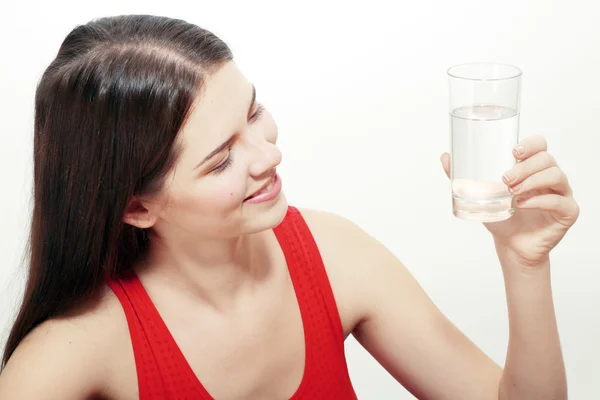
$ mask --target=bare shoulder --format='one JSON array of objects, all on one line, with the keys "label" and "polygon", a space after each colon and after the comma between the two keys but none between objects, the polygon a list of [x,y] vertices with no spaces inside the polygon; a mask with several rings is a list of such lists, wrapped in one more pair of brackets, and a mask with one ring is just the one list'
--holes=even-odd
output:
[{"label": "bare shoulder", "polygon": [[349,284],[349,280],[343,278],[350,275],[348,271],[358,272],[360,263],[355,258],[361,254],[364,254],[364,249],[372,244],[372,240],[364,231],[351,221],[339,215],[333,213],[308,209],[299,209],[316,242],[322,257],[329,276],[331,280],[336,280],[332,284],[336,283],[340,280],[344,280],[345,284]]},{"label": "bare shoulder", "polygon": [[352,296],[359,304],[355,305],[362,313],[362,320],[378,306],[375,299],[383,292],[392,290],[408,304],[414,301],[430,302],[420,285],[400,259],[382,243],[359,226],[348,219],[332,213],[302,209],[300,210],[313,234],[325,261],[328,272],[342,282],[352,290]]},{"label": "bare shoulder", "polygon": [[376,240],[356,224],[350,220],[337,214],[329,212],[310,209],[300,208],[299,210],[317,241],[326,247],[342,245],[345,247],[349,244],[359,245],[361,247],[376,244]]},{"label": "bare shoulder", "polygon": [[306,209],[299,209],[310,229],[324,257],[328,258],[332,266],[342,267],[347,273],[351,271],[356,274],[371,274],[384,265],[394,264],[395,268],[403,268],[402,264],[382,243],[349,219],[333,213]]},{"label": "bare shoulder", "polygon": [[118,301],[107,288],[95,301],[68,315],[45,321],[30,332],[19,345],[8,362],[0,377],[0,398],[29,399],[37,398],[52,399],[80,399],[104,397],[106,383],[110,375],[110,358],[117,351],[123,327],[119,317]]},{"label": "bare shoulder", "polygon": [[319,248],[334,292],[346,334],[351,332],[369,315],[371,304],[372,294],[383,288],[387,280],[394,279],[397,285],[402,286],[406,285],[410,286],[415,285],[415,281],[401,261],[379,241],[359,226],[350,220],[334,213],[305,209],[299,209],[311,231]]}]

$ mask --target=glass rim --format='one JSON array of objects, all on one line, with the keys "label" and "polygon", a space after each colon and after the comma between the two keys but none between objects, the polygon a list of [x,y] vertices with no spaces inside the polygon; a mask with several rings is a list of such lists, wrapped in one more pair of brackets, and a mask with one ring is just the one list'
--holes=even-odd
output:
[{"label": "glass rim", "polygon": [[[453,78],[465,80],[478,81],[501,81],[513,79],[521,77],[523,73],[521,69],[513,65],[504,63],[492,62],[472,62],[468,63],[463,63],[452,66],[447,69],[447,75]],[[476,66],[479,65],[494,65],[503,67],[507,67],[511,68],[515,70],[514,74],[509,74],[509,76],[500,78],[475,78],[464,76],[458,75],[452,72],[452,70],[461,67]]]}]

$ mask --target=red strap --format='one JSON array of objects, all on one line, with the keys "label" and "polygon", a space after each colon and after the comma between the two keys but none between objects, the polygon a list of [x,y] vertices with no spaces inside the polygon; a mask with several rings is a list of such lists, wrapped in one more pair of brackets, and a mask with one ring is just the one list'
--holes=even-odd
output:
[{"label": "red strap", "polygon": [[293,207],[289,207],[287,216],[282,223],[274,230],[286,258],[299,305],[304,327],[306,351],[306,367],[304,379],[292,400],[309,399],[356,399],[349,379],[344,350],[344,334],[336,303],[320,252],[311,232],[300,212]]},{"label": "red strap", "polygon": [[167,328],[136,274],[132,270],[127,276],[122,278],[117,282],[107,282],[122,304],[127,319],[133,347],[137,372],[140,400],[190,399],[213,400],[198,380]]},{"label": "red strap", "polygon": [[[286,217],[274,231],[286,259],[301,313],[305,339],[306,356],[304,376],[292,400],[309,399],[313,400],[328,399],[356,399],[348,374],[344,351],[344,334],[334,297],[319,250],[307,224],[297,209],[289,207]],[[138,278],[133,271],[116,282],[107,282],[122,304],[127,319],[133,346],[138,378],[140,400],[187,399],[213,400],[195,375]]]}]

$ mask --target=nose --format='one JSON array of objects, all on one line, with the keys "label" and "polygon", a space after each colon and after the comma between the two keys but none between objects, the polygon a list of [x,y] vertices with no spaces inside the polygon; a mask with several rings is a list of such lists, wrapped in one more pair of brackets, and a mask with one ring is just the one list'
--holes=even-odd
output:
[{"label": "nose", "polygon": [[252,143],[252,159],[250,165],[250,173],[253,177],[260,178],[265,174],[272,171],[276,166],[280,164],[282,157],[281,151],[277,148],[275,144],[263,138],[259,143]]}]

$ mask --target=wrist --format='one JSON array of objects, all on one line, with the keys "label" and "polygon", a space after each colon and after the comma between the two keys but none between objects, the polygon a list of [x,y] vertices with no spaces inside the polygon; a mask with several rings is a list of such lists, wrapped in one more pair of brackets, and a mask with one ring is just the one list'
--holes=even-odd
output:
[{"label": "wrist", "polygon": [[536,274],[550,269],[550,259],[549,254],[544,254],[533,259],[524,257],[517,253],[510,247],[502,243],[495,241],[495,247],[501,265],[504,271],[517,271],[524,274]]}]

